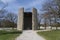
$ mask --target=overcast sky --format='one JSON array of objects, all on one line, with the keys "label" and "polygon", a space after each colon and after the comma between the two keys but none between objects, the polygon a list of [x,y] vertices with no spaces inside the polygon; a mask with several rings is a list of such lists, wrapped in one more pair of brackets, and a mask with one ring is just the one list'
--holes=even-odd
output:
[{"label": "overcast sky", "polygon": [[40,8],[41,10],[42,4],[47,0],[0,0],[0,10],[4,5],[5,4],[9,3],[8,4],[8,5],[5,9],[9,11],[10,12],[18,13],[19,8],[24,7],[26,11],[26,9],[27,9],[31,11],[31,10],[33,7],[39,10]]}]

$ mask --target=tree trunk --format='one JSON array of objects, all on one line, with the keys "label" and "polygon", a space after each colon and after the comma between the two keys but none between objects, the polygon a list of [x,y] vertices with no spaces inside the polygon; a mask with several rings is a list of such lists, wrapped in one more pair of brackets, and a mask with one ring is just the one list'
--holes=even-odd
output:
[{"label": "tree trunk", "polygon": [[41,22],[41,18],[39,21],[39,28],[40,30]]},{"label": "tree trunk", "polygon": [[45,19],[45,30],[46,28],[46,17]]},{"label": "tree trunk", "polygon": [[45,30],[46,28],[46,19],[45,21]]},{"label": "tree trunk", "polygon": [[50,18],[50,24],[52,30],[51,22],[51,20]]}]

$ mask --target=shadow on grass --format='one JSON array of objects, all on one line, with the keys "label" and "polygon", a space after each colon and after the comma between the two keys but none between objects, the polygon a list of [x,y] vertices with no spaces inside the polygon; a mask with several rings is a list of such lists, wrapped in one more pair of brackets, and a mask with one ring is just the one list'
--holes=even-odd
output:
[{"label": "shadow on grass", "polygon": [[23,32],[21,31],[0,31],[0,35],[11,34],[21,34]]}]

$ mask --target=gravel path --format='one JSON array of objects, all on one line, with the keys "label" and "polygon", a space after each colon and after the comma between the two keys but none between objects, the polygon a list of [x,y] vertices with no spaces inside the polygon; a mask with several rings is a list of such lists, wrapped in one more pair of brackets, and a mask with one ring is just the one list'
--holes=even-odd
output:
[{"label": "gravel path", "polygon": [[25,30],[27,31],[23,31],[23,32],[20,36],[15,39],[17,40],[45,40],[45,39],[38,35],[35,31],[31,30]]}]

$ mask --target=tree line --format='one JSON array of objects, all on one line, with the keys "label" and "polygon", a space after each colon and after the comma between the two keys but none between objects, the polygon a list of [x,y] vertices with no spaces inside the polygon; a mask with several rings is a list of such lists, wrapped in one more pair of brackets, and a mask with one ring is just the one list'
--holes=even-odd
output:
[{"label": "tree line", "polygon": [[[43,14],[39,14],[39,28],[41,25],[45,27],[45,30],[47,26],[51,26],[51,28],[52,30],[52,27],[56,27],[56,30],[59,26],[60,28],[60,0],[49,0],[51,1],[47,0],[42,6],[42,10],[39,11],[45,12]],[[42,25],[41,22],[43,18],[44,22]]]},{"label": "tree line", "polygon": [[8,6],[6,5],[4,5],[0,10],[0,28],[9,28],[10,27],[14,29],[17,25],[17,14],[10,12],[9,12],[6,10],[4,9]]}]

